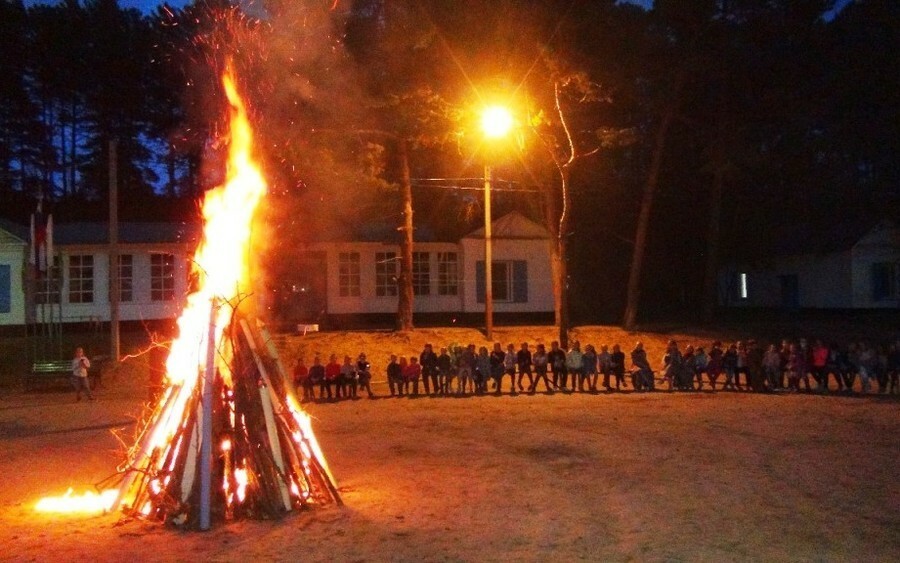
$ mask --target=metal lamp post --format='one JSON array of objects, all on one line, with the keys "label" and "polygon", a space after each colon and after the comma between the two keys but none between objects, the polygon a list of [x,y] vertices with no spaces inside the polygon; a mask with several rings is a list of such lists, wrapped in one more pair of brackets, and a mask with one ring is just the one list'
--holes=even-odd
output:
[{"label": "metal lamp post", "polygon": [[[492,169],[490,164],[486,164],[484,170],[484,231],[485,246],[484,250],[485,258],[484,264],[485,276],[485,332],[487,340],[492,340],[493,324],[492,252],[491,213],[491,195]],[[491,106],[484,109],[481,123],[483,132],[488,139],[496,139],[505,137],[512,127],[513,123],[512,115],[508,109],[501,106]]]}]

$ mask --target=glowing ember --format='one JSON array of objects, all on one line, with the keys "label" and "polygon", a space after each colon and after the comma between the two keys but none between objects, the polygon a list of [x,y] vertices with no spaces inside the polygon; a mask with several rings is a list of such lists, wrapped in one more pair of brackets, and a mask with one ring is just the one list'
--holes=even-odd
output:
[{"label": "glowing ember", "polygon": [[77,496],[71,487],[63,496],[42,498],[37,504],[35,508],[38,512],[57,513],[99,513],[109,510],[116,498],[117,490],[113,489],[105,490],[99,494],[89,491]]}]

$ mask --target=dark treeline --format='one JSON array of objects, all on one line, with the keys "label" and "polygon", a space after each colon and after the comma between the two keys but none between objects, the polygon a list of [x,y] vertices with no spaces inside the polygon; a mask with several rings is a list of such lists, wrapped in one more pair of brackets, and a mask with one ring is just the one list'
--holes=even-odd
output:
[{"label": "dark treeline", "polygon": [[[715,295],[711,273],[727,259],[763,257],[787,241],[899,215],[900,192],[900,3],[858,0],[835,12],[834,0],[657,0],[651,11],[609,0],[416,0],[264,1],[251,6],[249,18],[227,0],[203,0],[179,10],[163,7],[150,14],[121,9],[114,0],[69,1],[26,8],[21,1],[1,0],[0,17],[0,194],[4,215],[24,221],[38,191],[50,196],[56,213],[103,215],[109,139],[117,138],[124,218],[191,217],[197,208],[190,201],[219,179],[223,114],[216,79],[227,57],[234,57],[259,129],[262,159],[279,205],[271,206],[272,222],[300,236],[335,225],[401,221],[400,186],[406,162],[413,178],[478,177],[487,157],[501,175],[535,189],[520,193],[498,193],[498,208],[522,207],[550,227],[570,291],[570,307],[575,318],[607,321],[620,318],[629,298],[641,304],[640,317],[665,311],[707,316]],[[497,96],[513,102],[523,115],[513,149],[487,155],[471,133],[471,108]],[[476,225],[481,214],[478,192],[417,189],[414,193],[416,217],[433,219],[435,230],[452,232],[457,224]]]}]

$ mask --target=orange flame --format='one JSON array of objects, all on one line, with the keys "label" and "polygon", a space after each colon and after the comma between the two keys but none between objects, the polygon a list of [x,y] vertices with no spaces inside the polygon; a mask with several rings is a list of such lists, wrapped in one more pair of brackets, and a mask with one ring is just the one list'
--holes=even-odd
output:
[{"label": "orange flame", "polygon": [[38,512],[59,513],[97,513],[107,511],[115,500],[117,492],[115,489],[108,489],[99,494],[91,491],[86,492],[80,495],[75,495],[73,489],[69,488],[64,495],[57,497],[46,497],[39,500],[35,507]]},{"label": "orange flame", "polygon": [[[253,160],[253,136],[246,109],[237,91],[230,66],[221,80],[230,106],[230,142],[225,184],[208,191],[203,204],[204,229],[203,238],[194,255],[194,268],[199,274],[198,290],[190,295],[178,321],[179,335],[172,345],[166,364],[168,386],[155,411],[153,421],[128,456],[127,467],[143,467],[150,458],[157,461],[148,468],[154,472],[159,470],[169,448],[173,447],[172,438],[183,422],[185,408],[205,367],[207,344],[213,300],[222,303],[215,316],[215,345],[219,343],[224,329],[230,322],[234,303],[245,290],[249,275],[248,255],[253,215],[267,188],[262,172]],[[37,509],[58,512],[97,512],[121,505],[133,505],[134,499],[128,498],[132,482],[127,476],[120,489],[104,490],[97,501],[97,495],[74,496],[70,492],[61,497],[49,497],[39,501]]]}]

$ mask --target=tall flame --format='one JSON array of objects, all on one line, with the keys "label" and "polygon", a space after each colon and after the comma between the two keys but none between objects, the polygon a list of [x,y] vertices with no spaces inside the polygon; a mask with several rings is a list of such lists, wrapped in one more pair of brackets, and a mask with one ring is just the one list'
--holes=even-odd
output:
[{"label": "tall flame", "polygon": [[[213,302],[234,302],[244,290],[249,276],[248,260],[252,218],[267,186],[260,169],[253,161],[253,135],[245,107],[237,91],[231,66],[223,74],[222,84],[230,105],[230,142],[225,184],[208,191],[203,202],[204,233],[194,256],[194,267],[199,275],[198,290],[190,295],[178,321],[179,335],[173,343],[166,364],[168,386],[155,411],[153,420],[128,457],[127,466],[132,468],[152,465],[147,469],[159,470],[169,448],[178,447],[171,439],[183,421],[185,407],[205,366],[207,345]],[[37,510],[56,512],[94,512],[111,509],[124,504],[132,507],[131,487],[136,471],[131,471],[118,490],[103,491],[99,499],[93,494],[50,497],[40,500]],[[226,304],[218,308],[215,319],[215,346],[219,344],[224,328],[230,323],[233,307]]]}]

